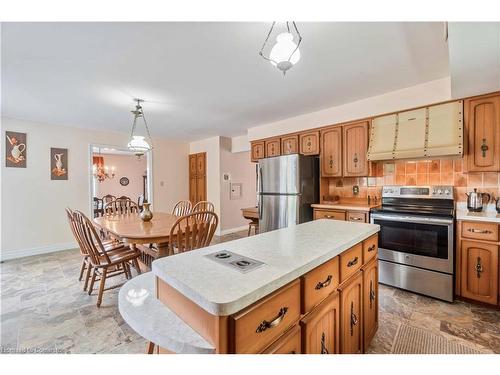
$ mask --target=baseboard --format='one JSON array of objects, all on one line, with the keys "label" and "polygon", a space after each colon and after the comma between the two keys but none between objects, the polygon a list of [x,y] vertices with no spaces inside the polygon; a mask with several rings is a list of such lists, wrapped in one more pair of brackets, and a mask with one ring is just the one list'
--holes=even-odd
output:
[{"label": "baseboard", "polygon": [[64,243],[58,244],[48,245],[37,247],[22,249],[0,250],[0,260],[2,261],[20,258],[30,256],[50,253],[65,250],[74,249],[79,246],[75,243],[70,242],[68,243]]},{"label": "baseboard", "polygon": [[248,225],[244,225],[244,226],[233,228],[222,230],[221,230],[219,235],[225,235],[233,233],[244,230],[248,230]]}]

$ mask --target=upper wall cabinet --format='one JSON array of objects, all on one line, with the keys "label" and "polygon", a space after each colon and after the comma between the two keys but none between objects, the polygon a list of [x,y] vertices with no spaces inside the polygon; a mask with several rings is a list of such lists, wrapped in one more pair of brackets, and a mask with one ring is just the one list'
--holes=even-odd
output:
[{"label": "upper wall cabinet", "polygon": [[299,135],[299,152],[304,155],[318,155],[320,152],[320,148],[319,131],[312,131],[310,132],[306,132]]},{"label": "upper wall cabinet", "polygon": [[321,173],[322,177],[338,177],[342,176],[342,126],[336,126],[321,131],[321,154],[320,158],[321,162]]},{"label": "upper wall cabinet", "polygon": [[265,157],[269,157],[280,156],[281,154],[281,143],[280,138],[273,138],[275,139],[266,140],[265,143]]},{"label": "upper wall cabinet", "polygon": [[343,126],[343,176],[349,177],[362,176],[368,176],[369,172],[368,160],[366,155],[368,144],[368,127],[369,125],[368,121],[363,121],[346,125]]},{"label": "upper wall cabinet", "polygon": [[466,133],[468,137],[468,147],[466,167],[468,172],[483,171],[500,171],[500,94],[495,94],[469,99],[465,101],[465,119]]},{"label": "upper wall cabinet", "polygon": [[252,162],[256,162],[260,159],[264,158],[265,154],[264,150],[264,141],[256,141],[251,143],[251,160]]},{"label": "upper wall cabinet", "polygon": [[290,136],[286,136],[282,138],[281,139],[281,154],[283,155],[294,154],[298,153],[298,135],[292,135]]}]

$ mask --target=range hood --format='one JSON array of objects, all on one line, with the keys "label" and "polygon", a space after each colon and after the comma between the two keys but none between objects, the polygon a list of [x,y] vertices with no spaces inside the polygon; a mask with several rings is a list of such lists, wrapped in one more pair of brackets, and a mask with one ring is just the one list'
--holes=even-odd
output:
[{"label": "range hood", "polygon": [[431,158],[449,156],[463,156],[463,101],[455,101],[379,117],[373,119],[370,132],[370,141],[367,156],[368,160],[372,161],[402,159]]}]

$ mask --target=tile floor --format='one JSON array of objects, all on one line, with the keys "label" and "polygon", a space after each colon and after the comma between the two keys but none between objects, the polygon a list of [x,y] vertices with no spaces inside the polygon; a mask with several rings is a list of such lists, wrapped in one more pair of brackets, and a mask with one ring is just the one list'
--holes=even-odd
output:
[{"label": "tile floor", "polygon": [[[82,291],[82,284],[77,281],[81,259],[78,250],[70,250],[61,252],[7,261],[0,265],[0,292],[1,296],[0,317],[0,338],[1,352],[18,351],[72,353],[145,353],[146,341],[135,333],[123,320],[117,309],[118,288],[105,293],[101,309],[95,306],[96,293],[90,296]],[[389,353],[399,326],[403,323],[413,325],[438,335],[484,352],[500,353],[500,311],[458,301],[451,304],[380,285],[379,329],[369,349],[368,353]],[[214,242],[224,242],[246,236],[246,231],[214,238]],[[118,276],[113,282],[122,282]]]}]

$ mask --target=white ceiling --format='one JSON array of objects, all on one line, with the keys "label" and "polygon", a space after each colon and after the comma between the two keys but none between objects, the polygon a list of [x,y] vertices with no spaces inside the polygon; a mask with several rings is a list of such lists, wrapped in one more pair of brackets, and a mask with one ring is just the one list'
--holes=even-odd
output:
[{"label": "white ceiling", "polygon": [[297,23],[303,38],[300,62],[283,77],[279,71],[257,55],[269,28],[270,23],[2,23],[2,111],[5,116],[41,122],[95,129],[105,129],[128,132],[131,124],[132,97],[146,98],[144,109],[153,134],[186,140],[194,140],[216,135],[232,136],[244,134],[247,128],[406,87],[449,75],[448,49],[443,37],[443,23]]}]

